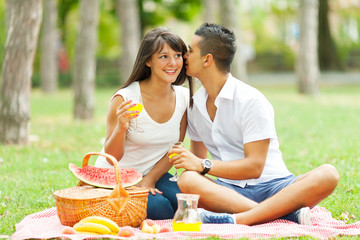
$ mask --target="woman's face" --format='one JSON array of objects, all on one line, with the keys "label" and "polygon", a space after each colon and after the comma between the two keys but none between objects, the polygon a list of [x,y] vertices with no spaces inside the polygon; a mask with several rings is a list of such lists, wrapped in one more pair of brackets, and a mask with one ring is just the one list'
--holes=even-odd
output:
[{"label": "woman's face", "polygon": [[182,69],[183,65],[183,60],[182,53],[175,51],[166,43],[161,50],[153,54],[150,60],[145,64],[151,68],[151,78],[154,78],[171,83],[175,82]]}]

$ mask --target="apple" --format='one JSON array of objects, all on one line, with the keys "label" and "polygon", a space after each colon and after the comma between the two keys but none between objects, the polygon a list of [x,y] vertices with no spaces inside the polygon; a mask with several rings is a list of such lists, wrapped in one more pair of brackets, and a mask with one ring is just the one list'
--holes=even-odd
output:
[{"label": "apple", "polygon": [[167,232],[171,232],[173,230],[168,226],[164,226],[160,228],[159,233]]},{"label": "apple", "polygon": [[156,234],[157,232],[158,234],[160,230],[160,226],[157,224],[153,224],[151,227],[153,228],[153,232]]},{"label": "apple", "polygon": [[123,226],[125,227],[121,227],[118,233],[118,236],[125,237],[130,237],[135,235],[135,231],[134,228],[133,228],[129,226]]},{"label": "apple", "polygon": [[141,231],[144,233],[152,233],[150,234],[154,233],[153,228],[149,226],[146,222],[147,221],[143,221],[142,225],[141,226]]},{"label": "apple", "polygon": [[149,226],[153,226],[155,224],[154,220],[150,219],[146,219],[143,221],[147,221],[146,222]]},{"label": "apple", "polygon": [[63,231],[60,233],[64,234],[76,234],[76,230],[71,227],[67,226],[62,230]]}]

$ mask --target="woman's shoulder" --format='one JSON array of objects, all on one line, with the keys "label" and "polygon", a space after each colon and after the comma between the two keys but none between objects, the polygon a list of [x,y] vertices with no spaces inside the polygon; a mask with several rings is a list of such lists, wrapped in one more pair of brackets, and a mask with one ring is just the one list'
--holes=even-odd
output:
[{"label": "woman's shoulder", "polygon": [[112,98],[113,98],[120,95],[122,96],[126,96],[136,94],[137,92],[138,82],[134,82],[132,83],[128,86],[124,88],[122,88],[118,90],[114,93]]}]

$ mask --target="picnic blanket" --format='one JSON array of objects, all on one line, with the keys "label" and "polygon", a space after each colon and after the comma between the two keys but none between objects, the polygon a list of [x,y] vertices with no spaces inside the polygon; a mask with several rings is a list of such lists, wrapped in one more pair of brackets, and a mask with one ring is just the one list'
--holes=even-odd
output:
[{"label": "picnic blanket", "polygon": [[[279,219],[268,223],[251,226],[236,224],[202,224],[201,232],[172,232],[153,234],[143,233],[137,228],[135,236],[130,239],[190,239],[200,239],[212,236],[223,239],[249,238],[256,239],[289,237],[310,236],[321,239],[326,239],[338,236],[349,236],[360,235],[360,221],[352,224],[346,224],[331,217],[331,213],[322,207],[316,206],[311,211],[311,216],[312,226],[301,225],[288,221]],[[110,235],[86,235],[74,234],[76,235],[60,234],[63,228],[57,215],[56,208],[52,208],[26,216],[20,223],[16,224],[16,231],[11,237],[12,240],[25,239],[46,239],[55,238],[79,240],[84,239],[108,238],[117,239],[127,239],[121,237]],[[166,220],[158,220],[154,221],[161,226],[171,226],[173,220],[170,219]]]}]

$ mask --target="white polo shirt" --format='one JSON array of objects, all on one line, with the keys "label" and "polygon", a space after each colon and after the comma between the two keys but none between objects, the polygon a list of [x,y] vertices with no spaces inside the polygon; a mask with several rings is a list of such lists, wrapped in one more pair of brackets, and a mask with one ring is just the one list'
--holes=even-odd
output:
[{"label": "white polo shirt", "polygon": [[192,140],[204,142],[213,159],[225,161],[230,161],[244,158],[244,144],[265,139],[270,139],[270,145],[264,169],[259,179],[237,180],[218,178],[222,181],[243,187],[247,184],[252,185],[270,180],[287,176],[291,174],[288,170],[282,158],[282,154],[280,150],[275,128],[273,108],[264,95],[254,88],[236,79],[230,73],[226,82],[215,101],[217,111],[213,123],[208,114],[206,106],[206,102],[208,95],[204,87],[200,88],[193,97],[194,105],[192,109],[188,108],[188,126],[187,131],[188,135]]}]

